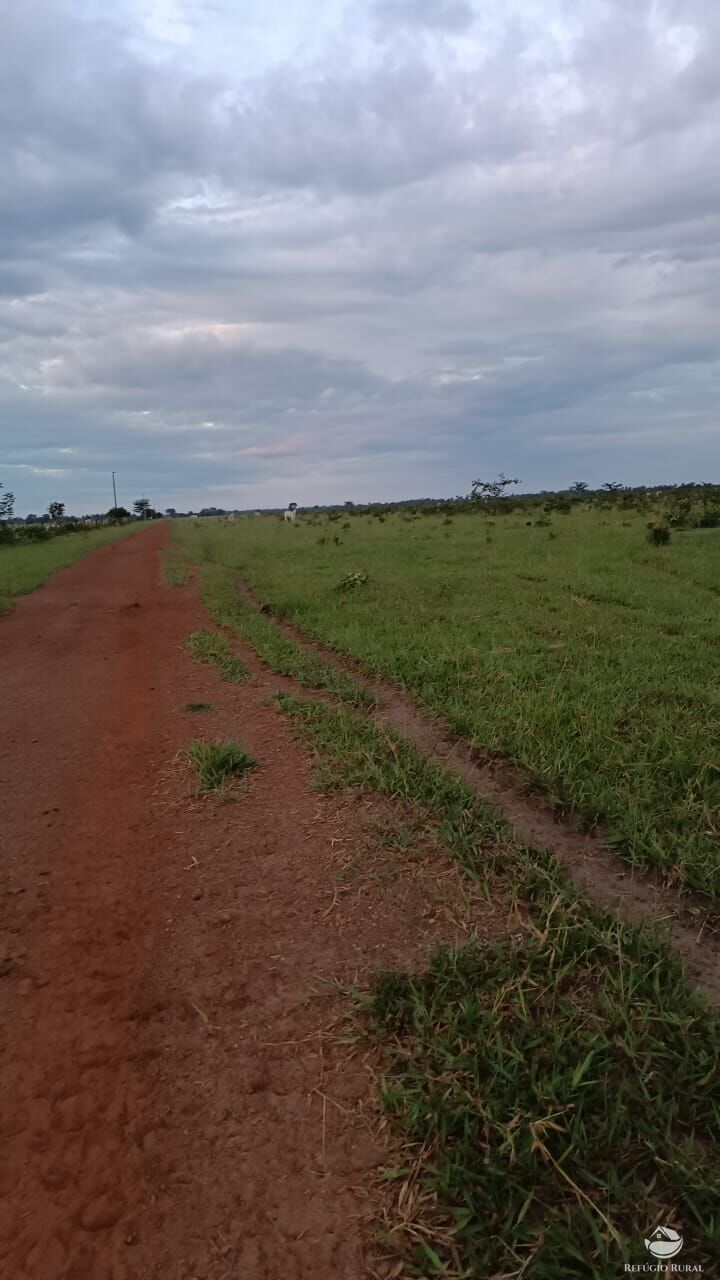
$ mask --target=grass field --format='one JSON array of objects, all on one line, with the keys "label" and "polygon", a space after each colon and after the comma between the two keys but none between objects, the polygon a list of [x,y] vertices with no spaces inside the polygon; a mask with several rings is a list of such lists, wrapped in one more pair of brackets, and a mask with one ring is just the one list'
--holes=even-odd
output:
[{"label": "grass field", "polygon": [[560,807],[574,811],[587,825],[601,823],[618,851],[635,864],[660,868],[669,877],[717,898],[720,893],[720,531],[712,529],[675,533],[669,546],[655,548],[646,542],[646,516],[577,511],[542,524],[518,514],[497,518],[392,515],[381,522],[367,515],[331,522],[324,516],[284,526],[274,518],[248,518],[234,525],[184,524],[176,531],[197,558],[239,569],[260,598],[318,638],[360,659],[368,669],[398,681],[458,731],[494,755],[507,758]]},{"label": "grass field", "polygon": [[717,633],[714,576],[719,554],[713,531],[674,538],[669,547],[648,547],[644,521],[574,515],[548,528],[508,517],[490,526],[480,518],[352,520],[284,528],[270,519],[177,525],[176,535],[200,569],[202,595],[213,619],[244,636],[270,667],[333,696],[332,703],[282,693],[277,707],[313,754],[319,789],[363,789],[414,807],[416,820],[507,920],[504,937],[437,952],[422,970],[381,972],[367,990],[356,992],[358,1035],[374,1042],[384,1064],[379,1096],[400,1144],[396,1163],[385,1171],[390,1196],[385,1233],[391,1275],[549,1280],[567,1276],[606,1280],[649,1260],[643,1239],[660,1224],[683,1231],[687,1261],[710,1269],[720,1248],[718,1136],[720,1128],[720,1022],[689,984],[655,923],[640,929],[594,909],[572,887],[551,851],[524,848],[500,814],[397,734],[373,722],[351,678],[298,647],[272,619],[244,603],[233,583],[239,567],[261,597],[306,628],[400,682],[480,744],[509,756],[536,782],[587,819],[603,816],[620,851],[714,892],[716,781],[705,761],[718,760],[712,704]]},{"label": "grass field", "polygon": [[28,593],[44,583],[53,573],[73,563],[89,552],[116,540],[137,532],[142,527],[139,523],[122,526],[113,526],[56,536],[45,542],[22,545],[0,546],[0,615],[11,610],[14,597]]},{"label": "grass field", "polygon": [[578,1276],[602,1280],[620,1273],[622,1264],[647,1261],[642,1237],[658,1222],[684,1226],[694,1264],[710,1263],[720,1246],[720,1224],[716,1211],[720,1164],[707,1139],[718,1134],[720,1025],[698,999],[654,932],[626,926],[587,905],[570,887],[553,857],[524,848],[494,811],[469,793],[463,782],[429,762],[399,736],[379,730],[351,710],[281,695],[278,705],[316,755],[319,788],[361,787],[414,802],[437,839],[494,901],[510,898],[507,935],[497,941],[438,951],[424,972],[383,972],[359,1001],[386,1065],[380,1099],[409,1145],[386,1175],[398,1188],[396,1212],[390,1216],[389,1242],[412,1259],[406,1275],[547,1280]]}]

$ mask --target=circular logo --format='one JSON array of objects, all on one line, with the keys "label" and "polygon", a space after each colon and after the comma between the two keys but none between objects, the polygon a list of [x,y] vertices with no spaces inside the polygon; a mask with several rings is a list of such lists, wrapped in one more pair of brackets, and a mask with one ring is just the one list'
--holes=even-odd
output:
[{"label": "circular logo", "polygon": [[646,1247],[653,1257],[661,1259],[667,1259],[676,1256],[683,1247],[683,1236],[674,1229],[669,1227],[658,1227],[644,1242]]}]

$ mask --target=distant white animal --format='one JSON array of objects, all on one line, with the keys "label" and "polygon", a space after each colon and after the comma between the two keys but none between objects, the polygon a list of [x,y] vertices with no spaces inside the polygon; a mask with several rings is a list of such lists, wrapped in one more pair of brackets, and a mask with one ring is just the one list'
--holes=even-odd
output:
[{"label": "distant white animal", "polygon": [[288,509],[284,513],[284,522],[295,522],[297,511],[297,504],[293,502],[289,504]]}]

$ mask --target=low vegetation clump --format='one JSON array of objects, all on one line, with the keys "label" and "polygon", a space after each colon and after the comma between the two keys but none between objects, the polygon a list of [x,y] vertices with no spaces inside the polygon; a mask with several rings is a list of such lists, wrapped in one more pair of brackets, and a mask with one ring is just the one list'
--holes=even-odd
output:
[{"label": "low vegetation clump", "polygon": [[248,679],[250,673],[245,663],[231,652],[228,638],[222,633],[206,629],[200,629],[190,635],[187,641],[188,648],[196,660],[216,667],[221,673],[223,680],[229,683],[239,683]]},{"label": "low vegetation clump", "polygon": [[191,743],[188,752],[189,758],[196,770],[201,791],[205,792],[222,790],[230,782],[238,779],[257,765],[255,759],[234,741],[216,742],[205,742],[196,740]]},{"label": "low vegetation clump", "polygon": [[192,701],[185,704],[184,709],[185,712],[191,714],[199,714],[212,710],[212,704],[201,701]]},{"label": "low vegetation clump", "polygon": [[343,576],[337,585],[337,589],[343,591],[352,591],[367,584],[370,575],[365,571],[354,570],[349,572]]},{"label": "low vegetation clump", "polygon": [[671,532],[669,527],[665,522],[655,521],[648,524],[648,541],[653,545],[657,546],[666,545],[670,542]]}]

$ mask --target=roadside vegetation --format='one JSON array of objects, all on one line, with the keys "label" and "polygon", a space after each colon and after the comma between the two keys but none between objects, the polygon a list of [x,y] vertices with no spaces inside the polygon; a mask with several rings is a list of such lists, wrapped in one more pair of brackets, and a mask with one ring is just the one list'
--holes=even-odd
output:
[{"label": "roadside vegetation", "polygon": [[[561,811],[571,811],[587,826],[601,825],[619,853],[636,865],[658,868],[668,879],[718,898],[720,891],[720,693],[717,676],[720,647],[720,534],[710,502],[690,504],[675,494],[656,504],[610,491],[589,507],[582,496],[527,505],[499,497],[454,508],[369,512],[301,513],[292,528],[272,517],[246,519],[234,524],[185,522],[175,530],[190,554],[210,567],[203,586],[210,611],[237,626],[267,659],[294,676],[317,656],[297,656],[269,618],[241,603],[232,576],[239,569],[260,600],[319,640],[362,661],[366,669],[395,681],[489,755],[506,758]],[[647,535],[658,523],[673,536],[656,544]]]},{"label": "roadside vegetation", "polygon": [[237,683],[249,679],[249,672],[246,664],[231,651],[228,639],[223,633],[201,628],[188,636],[187,645],[192,655],[196,660],[216,667],[221,673],[223,680],[229,683]]},{"label": "roadside vegetation", "polygon": [[41,585],[57,571],[73,563],[89,552],[137,532],[142,526],[137,524],[122,526],[106,526],[94,529],[86,529],[69,534],[58,534],[39,541],[28,541],[0,542],[0,614],[7,612],[12,608],[14,598],[32,591]]},{"label": "roadside vegetation", "polygon": [[[273,619],[245,602],[237,591],[235,571],[227,565],[213,563],[201,565],[200,584],[202,600],[210,615],[218,624],[229,628],[248,641],[262,659],[278,673],[294,678],[307,687],[325,690],[352,704],[365,704],[372,700],[350,677],[315,655],[307,652],[282,632]],[[189,543],[190,555],[193,546]]]},{"label": "roadside vegetation", "polygon": [[166,585],[177,587],[185,585],[190,576],[190,568],[181,550],[174,545],[164,549],[162,553],[163,578]]}]

